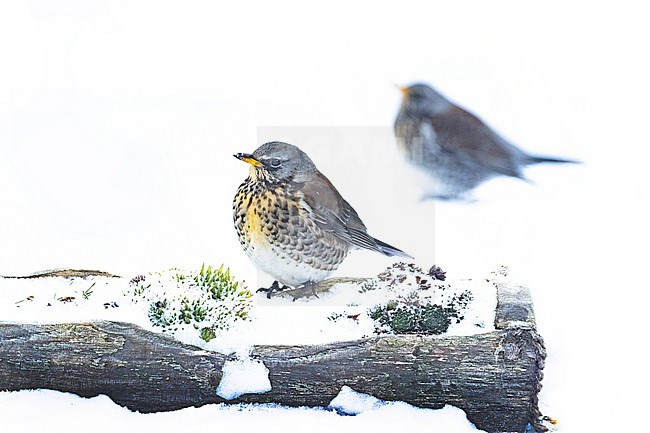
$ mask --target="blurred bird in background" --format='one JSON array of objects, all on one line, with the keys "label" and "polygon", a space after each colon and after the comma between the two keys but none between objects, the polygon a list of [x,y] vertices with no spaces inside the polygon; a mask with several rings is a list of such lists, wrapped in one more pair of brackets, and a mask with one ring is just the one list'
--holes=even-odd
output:
[{"label": "blurred bird in background", "polygon": [[577,163],[578,161],[560,158],[527,154],[501,137],[476,116],[448,100],[429,85],[418,83],[407,87],[398,87],[403,95],[402,104],[394,125],[394,130],[400,152],[410,164],[426,174],[430,180],[427,184],[425,198],[433,198],[449,200],[466,199],[468,193],[482,183],[496,176],[509,176],[525,180],[523,170],[526,166],[539,163]]}]

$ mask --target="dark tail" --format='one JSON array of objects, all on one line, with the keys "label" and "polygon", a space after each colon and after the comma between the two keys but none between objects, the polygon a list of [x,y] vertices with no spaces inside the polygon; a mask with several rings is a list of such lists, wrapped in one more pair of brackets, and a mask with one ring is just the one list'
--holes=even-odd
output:
[{"label": "dark tail", "polygon": [[413,259],[413,257],[403,251],[396,248],[377,239],[373,238],[376,243],[378,247],[378,251],[387,256],[397,256],[406,258]]},{"label": "dark tail", "polygon": [[581,161],[562,158],[544,156],[540,156],[528,155],[526,159],[526,165],[541,163],[572,163],[577,164],[581,163]]}]

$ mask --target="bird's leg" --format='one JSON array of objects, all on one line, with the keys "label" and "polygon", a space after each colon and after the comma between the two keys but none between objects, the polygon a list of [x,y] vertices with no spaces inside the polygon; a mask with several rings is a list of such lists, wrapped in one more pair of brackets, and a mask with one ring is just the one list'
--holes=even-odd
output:
[{"label": "bird's leg", "polygon": [[299,285],[292,293],[293,297],[293,301],[305,296],[312,295],[319,299],[316,290],[318,286],[318,283],[312,281],[308,281]]},{"label": "bird's leg", "polygon": [[269,300],[272,297],[274,293],[289,289],[290,287],[284,284],[281,288],[277,280],[273,282],[273,283],[270,287],[266,288],[260,288],[256,291],[259,292],[266,292],[266,295]]}]

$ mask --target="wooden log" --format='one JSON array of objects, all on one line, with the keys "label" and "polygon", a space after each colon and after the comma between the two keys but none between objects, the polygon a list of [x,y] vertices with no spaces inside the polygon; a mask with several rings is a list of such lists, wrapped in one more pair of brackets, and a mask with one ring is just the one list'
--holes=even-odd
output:
[{"label": "wooden log", "polygon": [[263,362],[268,369],[272,390],[262,394],[246,394],[228,402],[216,394],[226,356],[188,345],[130,324],[111,322],[74,323],[45,325],[0,323],[0,390],[14,390],[43,388],[75,393],[87,397],[105,393],[118,404],[143,412],[165,411],[211,403],[272,402],[292,406],[327,406],[344,385],[384,400],[400,400],[423,408],[439,408],[448,403],[464,409],[469,419],[480,429],[492,432],[525,430],[529,422],[539,431],[546,429],[538,423],[537,395],[540,389],[545,352],[542,339],[536,332],[530,295],[525,288],[499,286],[495,331],[466,337],[402,335],[373,337],[361,340],[321,345],[295,346],[255,346],[250,356]]},{"label": "wooden log", "polygon": [[96,276],[112,278],[119,278],[119,276],[102,271],[96,270],[65,269],[64,269],[57,269],[53,270],[37,272],[36,273],[24,276],[0,276],[0,278],[9,279],[36,279],[52,277],[75,278],[83,278],[92,276]]}]

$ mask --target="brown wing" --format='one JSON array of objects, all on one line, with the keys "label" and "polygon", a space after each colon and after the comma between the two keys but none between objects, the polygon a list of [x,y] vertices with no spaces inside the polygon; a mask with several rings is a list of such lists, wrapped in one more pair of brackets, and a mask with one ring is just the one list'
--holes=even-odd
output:
[{"label": "brown wing", "polygon": [[304,184],[301,189],[306,203],[312,211],[312,217],[321,229],[357,246],[373,250],[379,250],[375,240],[368,234],[365,226],[356,212],[348,202],[342,197],[331,183],[325,176],[318,172],[314,178]]},{"label": "brown wing", "polygon": [[457,106],[453,106],[447,110],[429,119],[430,124],[434,129],[436,136],[436,141],[443,150],[454,153],[460,158],[472,163],[480,165],[496,172],[511,176],[522,177],[520,165],[525,156],[523,152],[502,138],[475,116],[469,112]]},{"label": "brown wing", "polygon": [[373,250],[389,256],[400,256],[411,258],[408,254],[369,235],[365,226],[356,212],[352,207],[338,192],[328,179],[318,171],[315,177],[302,185],[301,189],[304,195],[305,202],[310,209],[313,220],[323,230],[358,247]]}]

